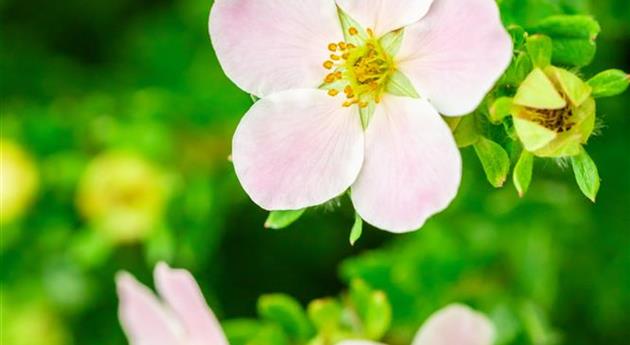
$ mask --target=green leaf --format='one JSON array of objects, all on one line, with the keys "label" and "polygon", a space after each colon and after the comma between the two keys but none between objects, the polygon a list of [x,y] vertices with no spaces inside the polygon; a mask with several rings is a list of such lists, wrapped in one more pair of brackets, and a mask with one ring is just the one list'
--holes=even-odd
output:
[{"label": "green leaf", "polygon": [[283,229],[289,226],[299,219],[304,213],[307,209],[303,209],[299,210],[277,211],[271,211],[265,223],[265,227],[268,228],[278,230]]},{"label": "green leaf", "polygon": [[355,221],[351,230],[350,237],[350,243],[353,247],[360,237],[361,237],[363,229],[363,221],[357,212],[355,215]]},{"label": "green leaf", "polygon": [[534,66],[538,67],[543,69],[551,64],[553,49],[552,41],[548,36],[537,34],[527,38],[526,48]]},{"label": "green leaf", "polygon": [[[338,7],[338,13],[343,31],[345,42],[353,44],[357,46],[361,46],[368,38],[367,34],[364,28],[355,20],[342,10]],[[356,28],[359,33],[355,35],[351,35],[349,31],[351,27],[352,28]]]},{"label": "green leaf", "polygon": [[256,320],[242,319],[237,319],[235,320],[230,320],[222,323],[222,327],[230,344],[236,345],[241,344],[245,344],[251,339],[255,337],[261,330],[263,326],[260,322]]},{"label": "green leaf", "polygon": [[589,80],[588,83],[592,88],[592,96],[598,98],[616,96],[626,91],[630,84],[630,76],[623,71],[614,69],[611,69],[598,74]]},{"label": "green leaf", "polygon": [[502,97],[495,100],[490,109],[489,113],[490,117],[490,121],[495,124],[499,124],[503,122],[504,118],[510,115],[512,111],[513,103],[513,99],[509,97]]},{"label": "green leaf", "polygon": [[585,196],[587,196],[591,201],[595,202],[600,186],[600,179],[597,166],[585,150],[582,150],[582,152],[575,156],[571,157],[572,166],[578,185]]},{"label": "green leaf", "polygon": [[523,197],[527,192],[532,179],[533,166],[534,160],[534,156],[529,152],[523,149],[521,155],[514,169],[513,176],[513,182],[518,192],[520,197]]},{"label": "green leaf", "polygon": [[445,117],[444,119],[452,130],[455,139],[458,147],[462,148],[470,146],[474,144],[479,138],[479,132],[474,114],[461,117]]},{"label": "green leaf", "polygon": [[505,84],[513,86],[517,86],[521,84],[523,80],[527,77],[533,68],[533,64],[527,53],[521,52],[516,55],[516,56],[501,80],[501,84]]},{"label": "green leaf", "polygon": [[404,29],[400,29],[388,33],[380,38],[379,42],[382,48],[391,56],[395,56],[398,52],[403,40],[404,34]]},{"label": "green leaf", "polygon": [[258,303],[258,312],[263,319],[273,322],[280,326],[288,336],[292,339],[300,341],[305,341],[313,334],[313,330],[306,314],[304,310],[298,302],[290,296],[282,294],[272,294],[260,297]]},{"label": "green leaf", "polygon": [[596,46],[595,41],[601,30],[599,23],[590,16],[578,15],[562,15],[548,17],[532,28],[532,32],[545,34],[553,39],[553,63],[561,65],[586,66],[593,60],[596,50]]},{"label": "green leaf", "polygon": [[390,77],[386,86],[385,90],[389,93],[394,95],[415,98],[420,98],[420,96],[417,92],[409,79],[401,72],[397,70]]},{"label": "green leaf", "polygon": [[246,345],[267,345],[271,344],[278,345],[287,345],[291,344],[291,343],[287,336],[279,326],[275,324],[268,324],[261,327],[260,331],[247,341]]},{"label": "green leaf", "polygon": [[503,186],[507,178],[510,167],[510,160],[508,155],[504,148],[495,142],[484,137],[480,137],[478,141],[474,145],[475,150],[480,160],[488,180],[494,187],[498,188]]},{"label": "green leaf", "polygon": [[533,32],[545,34],[553,38],[579,38],[595,40],[601,31],[601,28],[599,24],[593,17],[584,15],[558,15],[545,18],[532,28]]},{"label": "green leaf", "polygon": [[350,297],[353,304],[362,323],[364,336],[369,339],[374,340],[380,340],[390,327],[392,315],[391,306],[385,294],[381,291],[373,291],[366,283],[361,280],[355,280],[351,282]]},{"label": "green leaf", "polygon": [[312,301],[308,306],[307,313],[310,319],[319,332],[330,332],[338,327],[341,322],[343,310],[340,304],[336,300],[328,298],[330,299],[320,299]]}]

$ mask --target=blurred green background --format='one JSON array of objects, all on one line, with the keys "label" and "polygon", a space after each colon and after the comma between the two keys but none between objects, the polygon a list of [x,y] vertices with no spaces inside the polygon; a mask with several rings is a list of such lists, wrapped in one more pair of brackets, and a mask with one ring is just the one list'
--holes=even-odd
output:
[{"label": "blurred green background", "polygon": [[[392,345],[407,344],[416,329],[431,312],[452,301],[464,302],[490,315],[499,327],[499,344],[626,344],[630,336],[630,159],[630,113],[630,94],[598,102],[602,133],[587,146],[604,180],[595,206],[580,194],[570,170],[549,161],[538,160],[532,190],[521,200],[511,186],[495,191],[486,183],[480,164],[469,149],[464,150],[465,174],[459,196],[448,210],[431,220],[422,231],[399,237],[369,228],[354,248],[347,243],[354,215],[345,199],[338,207],[314,209],[288,230],[277,232],[263,229],[266,213],[255,206],[242,191],[228,160],[232,132],[252,101],[225,77],[213,54],[207,33],[207,17],[211,0],[1,1],[0,68],[2,169],[0,269],[2,345],[125,344],[117,319],[113,276],[119,269],[129,270],[150,285],[152,265],[160,259],[191,270],[198,279],[209,302],[222,320],[255,316],[258,295],[283,291],[306,303],[315,298],[339,294],[352,278],[361,278],[388,294],[394,310],[394,321],[388,339]],[[505,20],[527,26],[548,15],[562,13],[593,13],[603,26],[595,62],[584,71],[585,77],[614,66],[630,72],[630,3],[626,0],[503,0]]]}]

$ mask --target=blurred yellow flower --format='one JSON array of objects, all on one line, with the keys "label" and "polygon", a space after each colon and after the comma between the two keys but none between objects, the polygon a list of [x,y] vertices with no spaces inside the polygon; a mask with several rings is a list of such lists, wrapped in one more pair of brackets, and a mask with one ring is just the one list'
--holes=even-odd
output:
[{"label": "blurred yellow flower", "polygon": [[[28,302],[27,305],[8,305],[4,303],[1,313],[3,321],[2,326],[2,332],[0,332],[0,343],[4,344],[19,345],[38,345],[42,344],[53,345],[64,345],[70,343],[70,336],[61,319],[46,306],[42,303],[36,302]],[[8,300],[3,296],[3,303]]]},{"label": "blurred yellow flower", "polygon": [[5,225],[18,219],[27,211],[38,188],[39,180],[38,172],[33,161],[30,157],[17,143],[1,138],[0,139],[0,225]]},{"label": "blurred yellow flower", "polygon": [[169,194],[168,182],[164,173],[140,156],[129,152],[108,152],[94,159],[88,166],[79,183],[77,199],[77,206],[84,217],[90,222],[94,229],[101,232],[114,242],[125,243],[140,241],[150,235],[155,228],[160,225]]}]

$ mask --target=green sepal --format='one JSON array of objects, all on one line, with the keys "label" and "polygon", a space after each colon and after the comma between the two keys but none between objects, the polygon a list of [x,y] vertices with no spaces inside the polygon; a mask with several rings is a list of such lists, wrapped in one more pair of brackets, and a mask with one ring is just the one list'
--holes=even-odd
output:
[{"label": "green sepal", "polygon": [[521,84],[523,80],[527,77],[532,70],[533,66],[532,62],[528,55],[524,52],[519,52],[516,56],[507,70],[502,79],[500,83],[510,85],[515,87]]},{"label": "green sepal", "polygon": [[375,111],[376,107],[376,105],[374,101],[369,101],[367,107],[359,107],[359,112],[362,126],[364,130],[368,130],[367,129]]},{"label": "green sepal", "polygon": [[400,71],[396,70],[390,77],[385,88],[385,91],[391,94],[399,96],[415,98],[420,98],[420,96],[413,85],[411,81]]},{"label": "green sepal", "polygon": [[392,31],[386,34],[379,39],[379,43],[382,49],[390,56],[396,56],[399,50],[403,40],[404,34],[404,29],[400,29],[398,30]]},{"label": "green sepal", "polygon": [[334,331],[341,323],[343,312],[342,306],[335,300],[331,298],[321,299],[312,301],[307,308],[307,313],[309,318],[317,330],[321,333],[328,333]]},{"label": "green sepal", "polygon": [[[343,9],[338,8],[338,14],[343,31],[344,38],[346,43],[351,43],[357,46],[360,46],[364,44],[368,38],[367,32],[365,30],[359,23],[342,10]],[[356,28],[359,33],[356,35],[350,35],[349,29],[353,27]]]},{"label": "green sepal", "polygon": [[276,324],[282,328],[285,334],[295,341],[307,341],[314,333],[313,329],[309,321],[307,314],[300,304],[292,297],[284,294],[271,294],[261,296],[258,301],[257,309],[259,314],[263,319]]},{"label": "green sepal", "polygon": [[350,291],[350,298],[355,308],[361,322],[364,337],[371,340],[380,340],[389,328],[392,318],[392,313],[391,306],[385,294],[381,291],[373,291],[366,283],[361,280],[355,280],[351,282]]},{"label": "green sepal", "polygon": [[507,178],[510,167],[510,159],[508,154],[502,146],[495,142],[482,136],[474,145],[475,150],[480,160],[488,180],[495,188],[499,188],[503,186]]},{"label": "green sepal", "polygon": [[354,245],[362,235],[363,229],[363,221],[359,214],[357,212],[355,215],[355,221],[352,227],[349,240],[351,245],[354,246]]},{"label": "green sepal", "polygon": [[523,197],[527,192],[529,188],[532,178],[533,169],[534,157],[531,153],[526,150],[522,150],[520,157],[514,169],[513,174],[513,182],[517,190],[520,197]]},{"label": "green sepal", "polygon": [[517,51],[519,50],[524,46],[526,38],[526,32],[524,28],[518,25],[514,24],[507,26],[508,33],[510,34],[513,44],[513,50]]},{"label": "green sepal", "polygon": [[260,97],[257,96],[253,94],[250,94],[250,98],[252,99],[253,103],[256,103],[259,99],[260,101]]},{"label": "green sepal", "polygon": [[553,83],[541,69],[536,68],[528,75],[519,88],[513,100],[515,104],[538,109],[559,109],[563,108],[568,104],[556,89]]},{"label": "green sepal", "polygon": [[456,141],[458,147],[461,148],[467,147],[472,145],[478,140],[480,136],[479,131],[477,127],[475,116],[476,115],[472,114],[461,117],[444,117],[444,119],[451,129],[451,130]]},{"label": "green sepal", "polygon": [[596,202],[596,198],[599,190],[601,181],[596,164],[594,162],[585,150],[582,150],[578,155],[571,157],[572,166],[578,186],[586,197],[588,197],[591,201]]},{"label": "green sepal", "polygon": [[222,322],[222,327],[229,343],[230,344],[246,344],[258,334],[260,333],[263,328],[263,325],[260,321],[251,319],[235,319]]},{"label": "green sepal", "polygon": [[630,76],[623,71],[614,69],[611,69],[598,74],[589,80],[588,83],[592,88],[592,95],[596,98],[616,96],[626,91],[630,84]]},{"label": "green sepal", "polygon": [[511,114],[513,106],[513,99],[510,97],[500,97],[494,101],[492,105],[489,110],[489,118],[492,123],[497,124],[502,123],[505,118]]},{"label": "green sepal", "polygon": [[304,213],[307,209],[303,209],[299,210],[273,211],[269,215],[266,221],[264,226],[271,229],[278,230],[283,229],[291,225],[299,219]]},{"label": "green sepal", "polygon": [[548,36],[537,34],[537,35],[528,36],[526,45],[527,51],[531,59],[534,66],[543,69],[551,64],[553,49],[552,40]]}]

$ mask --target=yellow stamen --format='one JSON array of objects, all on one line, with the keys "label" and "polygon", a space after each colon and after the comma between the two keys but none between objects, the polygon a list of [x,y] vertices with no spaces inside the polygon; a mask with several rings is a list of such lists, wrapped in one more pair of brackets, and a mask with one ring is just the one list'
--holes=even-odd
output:
[{"label": "yellow stamen", "polygon": [[332,96],[333,97],[337,96],[339,93],[339,91],[335,89],[332,89],[328,91],[328,95]]},{"label": "yellow stamen", "polygon": [[357,35],[358,34],[358,30],[354,27],[350,27],[348,31],[349,34],[353,36]]},{"label": "yellow stamen", "polygon": [[328,49],[332,52],[336,52],[338,47],[337,44],[333,43],[331,43],[328,45]]},{"label": "yellow stamen", "polygon": [[328,69],[332,69],[334,66],[334,62],[332,61],[325,61],[323,65],[324,67],[324,68]]}]

